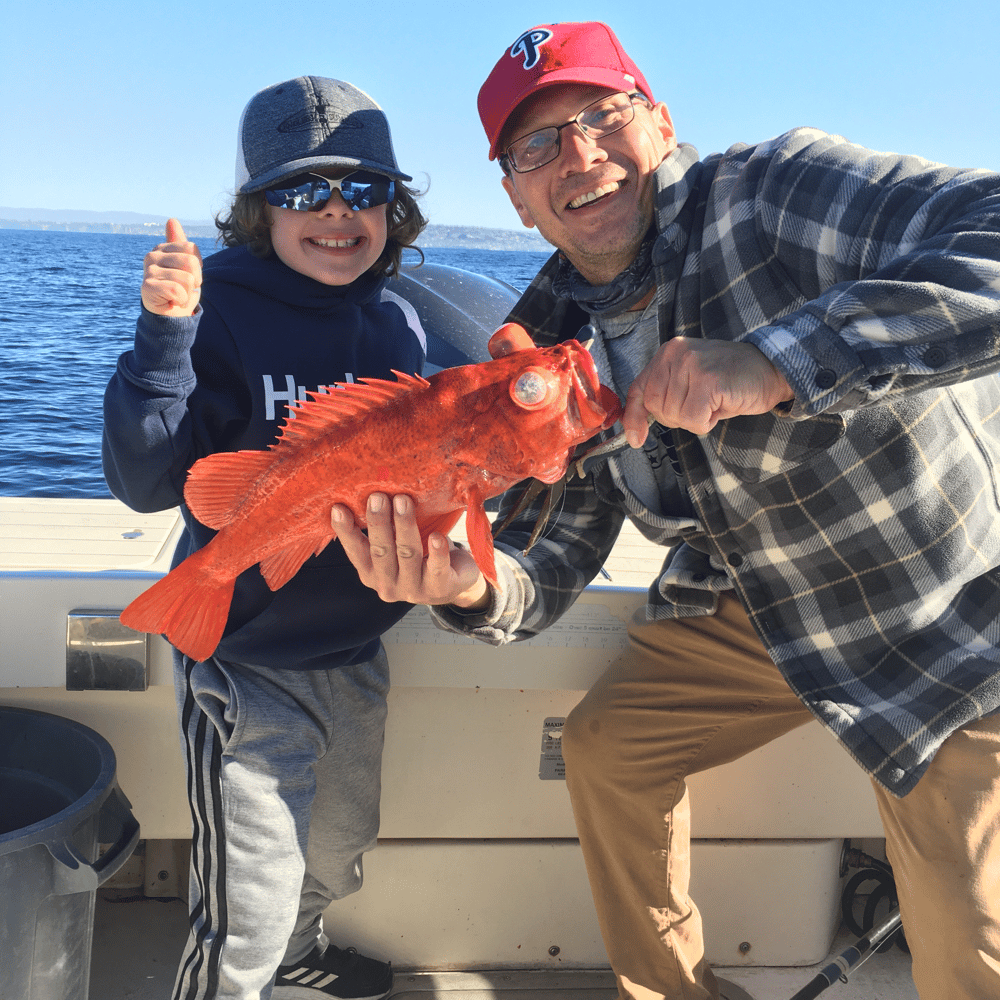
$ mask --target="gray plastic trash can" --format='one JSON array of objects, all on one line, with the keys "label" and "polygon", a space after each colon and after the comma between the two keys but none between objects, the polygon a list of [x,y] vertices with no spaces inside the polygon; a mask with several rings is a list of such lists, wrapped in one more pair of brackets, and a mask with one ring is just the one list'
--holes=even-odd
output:
[{"label": "gray plastic trash can", "polygon": [[[87,1000],[88,992],[96,889],[123,865],[139,841],[139,827],[126,797],[117,786],[115,753],[109,743],[96,732],[74,721],[32,710],[0,707],[0,998],[15,1000]],[[114,845],[98,858],[98,844]]]}]

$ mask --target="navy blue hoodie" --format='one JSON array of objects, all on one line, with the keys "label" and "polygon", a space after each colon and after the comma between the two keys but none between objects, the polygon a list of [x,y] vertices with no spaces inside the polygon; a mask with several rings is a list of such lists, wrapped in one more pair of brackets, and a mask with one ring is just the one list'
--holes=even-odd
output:
[{"label": "navy blue hoodie", "polygon": [[[137,325],[134,349],[122,355],[105,394],[104,472],[113,494],[137,511],[154,511],[181,505],[187,528],[174,555],[174,565],[208,542],[215,533],[198,522],[182,503],[186,472],[197,459],[214,452],[265,448],[275,440],[289,403],[320,387],[364,377],[392,378],[391,369],[419,374],[425,357],[425,337],[413,309],[385,288],[385,279],[366,274],[347,286],[327,286],[289,268],[274,256],[262,261],[241,247],[226,249],[206,259],[200,312],[189,318],[160,317],[143,310]],[[215,655],[223,660],[287,669],[318,669],[365,661],[376,653],[379,636],[409,610],[410,604],[387,604],[361,583],[338,541],[308,561],[289,583],[272,593],[254,566],[238,578],[226,631]]]}]

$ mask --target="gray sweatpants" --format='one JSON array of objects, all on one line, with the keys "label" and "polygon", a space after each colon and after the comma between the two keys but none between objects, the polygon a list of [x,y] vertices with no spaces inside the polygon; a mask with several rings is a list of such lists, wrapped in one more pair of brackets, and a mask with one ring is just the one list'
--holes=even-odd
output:
[{"label": "gray sweatpants", "polygon": [[193,826],[192,860],[189,903],[191,930],[176,981],[173,1000],[269,1000],[277,965],[298,962],[318,944],[327,944],[320,917],[331,901],[357,891],[362,885],[362,854],[375,846],[378,829],[381,765],[389,674],[384,649],[376,658],[363,664],[326,671],[285,671],[231,664],[213,659],[197,663],[175,654],[175,677]]}]

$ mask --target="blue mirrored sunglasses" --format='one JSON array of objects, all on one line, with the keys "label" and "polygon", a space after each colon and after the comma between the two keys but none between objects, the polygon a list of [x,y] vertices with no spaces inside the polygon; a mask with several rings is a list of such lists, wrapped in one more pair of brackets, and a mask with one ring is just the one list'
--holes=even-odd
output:
[{"label": "blue mirrored sunglasses", "polygon": [[269,188],[264,191],[266,202],[272,206],[301,211],[319,211],[324,208],[335,190],[339,191],[343,199],[350,208],[356,211],[393,202],[395,195],[395,183],[385,176],[365,171],[355,171],[341,178],[331,179],[315,173],[300,174],[287,180],[279,187]]}]

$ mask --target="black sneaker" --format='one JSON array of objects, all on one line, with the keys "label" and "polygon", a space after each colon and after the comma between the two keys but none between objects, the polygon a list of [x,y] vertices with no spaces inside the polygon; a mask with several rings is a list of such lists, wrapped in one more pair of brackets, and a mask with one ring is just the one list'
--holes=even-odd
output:
[{"label": "black sneaker", "polygon": [[382,1000],[390,992],[393,982],[391,965],[361,955],[353,948],[342,950],[330,944],[323,953],[317,947],[297,964],[279,966],[272,994],[273,1000],[320,1000],[324,998],[337,998],[341,1000]]}]

